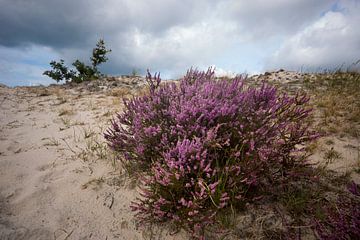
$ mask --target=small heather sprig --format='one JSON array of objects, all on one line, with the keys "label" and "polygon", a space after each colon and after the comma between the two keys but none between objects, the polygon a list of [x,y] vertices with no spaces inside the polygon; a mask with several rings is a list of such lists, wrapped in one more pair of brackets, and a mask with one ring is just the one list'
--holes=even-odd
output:
[{"label": "small heather sprig", "polygon": [[350,193],[351,193],[356,196],[360,196],[360,186],[353,181],[351,181],[348,185],[347,187]]},{"label": "small heather sprig", "polygon": [[321,221],[319,220],[314,220],[315,225],[314,229],[318,237],[322,240],[327,240],[350,239],[360,239],[360,203],[359,199],[355,200],[350,198],[343,197],[338,199],[336,203],[336,207],[330,207],[325,208],[325,219]]}]

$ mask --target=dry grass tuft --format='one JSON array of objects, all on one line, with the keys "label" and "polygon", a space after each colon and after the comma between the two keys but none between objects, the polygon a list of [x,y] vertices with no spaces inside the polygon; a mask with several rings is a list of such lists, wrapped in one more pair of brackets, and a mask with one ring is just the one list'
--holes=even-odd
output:
[{"label": "dry grass tuft", "polygon": [[110,96],[119,97],[125,97],[131,94],[131,89],[129,88],[123,87],[119,87],[121,88],[116,88],[112,89],[109,93]]},{"label": "dry grass tuft", "polygon": [[40,86],[41,87],[38,86],[34,87],[30,87],[28,88],[30,93],[34,94],[38,97],[46,96],[50,96],[51,94],[50,90],[47,88]]},{"label": "dry grass tuft", "polygon": [[102,186],[104,182],[104,181],[103,177],[99,177],[99,178],[92,179],[82,185],[81,188],[84,189],[91,188],[93,190],[99,190]]},{"label": "dry grass tuft", "polygon": [[67,108],[63,108],[61,109],[60,110],[58,116],[68,116],[76,114],[74,113],[76,112],[72,109]]}]

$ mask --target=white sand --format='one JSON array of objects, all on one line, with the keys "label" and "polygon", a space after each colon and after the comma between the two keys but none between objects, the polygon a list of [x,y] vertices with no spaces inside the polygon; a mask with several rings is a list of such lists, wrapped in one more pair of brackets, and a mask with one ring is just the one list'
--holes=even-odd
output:
[{"label": "white sand", "polygon": [[[149,232],[136,229],[134,216],[129,207],[138,194],[133,184],[112,164],[109,153],[106,148],[102,134],[109,125],[109,120],[113,113],[120,110],[121,102],[118,98],[101,94],[95,94],[79,96],[79,91],[64,90],[59,87],[49,87],[50,96],[38,96],[46,91],[40,88],[17,88],[13,89],[0,87],[0,232],[0,239],[37,239],[143,239],[149,236]],[[165,229],[160,229],[156,234],[157,239],[185,239],[184,235],[178,234],[172,238]],[[59,116],[60,112],[65,115]]]}]

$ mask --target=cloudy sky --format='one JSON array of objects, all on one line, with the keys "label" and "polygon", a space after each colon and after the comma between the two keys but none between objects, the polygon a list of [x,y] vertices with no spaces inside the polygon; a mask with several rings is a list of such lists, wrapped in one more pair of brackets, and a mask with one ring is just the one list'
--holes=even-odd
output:
[{"label": "cloudy sky", "polygon": [[18,85],[32,85],[53,83],[53,81],[42,75],[42,71],[49,69],[49,61],[63,59],[70,65],[76,59],[87,61],[95,44],[99,38],[104,38],[107,46],[112,49],[107,63],[103,64],[102,71],[109,74],[129,74],[134,69],[141,72],[150,67],[151,71],[160,71],[163,77],[172,78],[180,76],[191,66],[203,69],[215,65],[219,74],[248,72],[249,74],[281,68],[308,71],[338,66],[355,62],[360,59],[360,0],[222,0],[95,0],[0,0],[0,82],[11,86]]}]

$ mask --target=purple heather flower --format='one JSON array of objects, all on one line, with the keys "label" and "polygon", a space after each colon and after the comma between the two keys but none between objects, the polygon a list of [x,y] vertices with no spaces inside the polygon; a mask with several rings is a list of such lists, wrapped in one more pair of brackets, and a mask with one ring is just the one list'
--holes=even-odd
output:
[{"label": "purple heather flower", "polygon": [[[256,200],[259,196],[246,194],[261,185],[291,176],[294,166],[299,166],[303,163],[304,149],[296,150],[296,146],[305,144],[319,136],[310,130],[305,121],[311,111],[303,106],[310,98],[299,94],[293,97],[278,93],[275,87],[264,84],[258,88],[246,86],[241,75],[230,81],[214,79],[214,69],[210,68],[205,73],[191,68],[178,84],[173,83],[160,85],[160,74],[151,75],[149,71],[146,78],[150,88],[150,94],[123,101],[126,109],[117,115],[104,135],[110,147],[119,154],[119,159],[133,166],[144,176],[142,198],[137,200],[132,207],[140,220],[154,220],[163,221],[172,220],[187,228],[199,239],[203,238],[203,230],[206,225],[213,223],[218,210],[240,201]],[[349,190],[358,194],[358,187],[351,186]],[[283,176],[272,173],[281,169]]]}]

